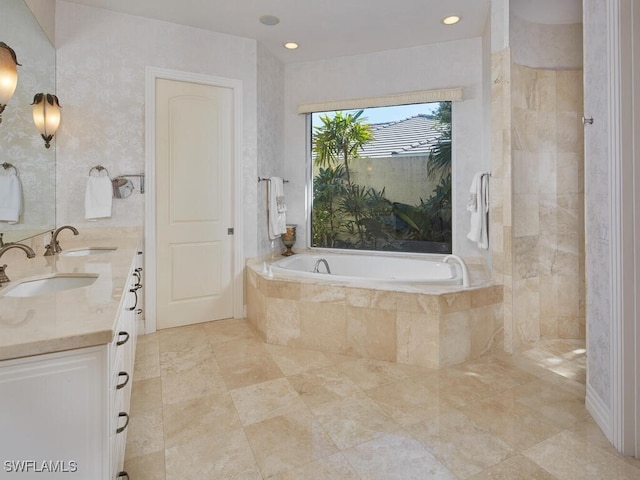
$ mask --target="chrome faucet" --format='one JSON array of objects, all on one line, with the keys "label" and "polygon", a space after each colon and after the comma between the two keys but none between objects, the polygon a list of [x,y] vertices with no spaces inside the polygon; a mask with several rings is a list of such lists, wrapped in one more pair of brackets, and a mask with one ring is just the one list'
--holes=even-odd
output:
[{"label": "chrome faucet", "polygon": [[[36,255],[34,251],[29,247],[25,245],[18,243],[13,243],[3,246],[0,250],[0,258],[7,251],[13,248],[18,248],[24,251],[28,258],[34,258]],[[5,272],[7,264],[3,264],[5,265],[0,265],[0,286],[4,283],[10,282],[10,280],[7,276]]]},{"label": "chrome faucet", "polygon": [[65,229],[70,229],[76,237],[79,233],[75,227],[69,225],[65,225],[58,228],[54,231],[52,231],[51,236],[50,243],[46,246],[46,250],[44,255],[47,256],[55,255],[61,252],[62,250],[57,239],[58,234]]},{"label": "chrome faucet", "polygon": [[326,259],[322,258],[321,258],[316,261],[313,271],[313,273],[319,273],[319,266],[320,264],[324,264],[326,269],[326,274],[331,274],[331,271],[328,263]]}]

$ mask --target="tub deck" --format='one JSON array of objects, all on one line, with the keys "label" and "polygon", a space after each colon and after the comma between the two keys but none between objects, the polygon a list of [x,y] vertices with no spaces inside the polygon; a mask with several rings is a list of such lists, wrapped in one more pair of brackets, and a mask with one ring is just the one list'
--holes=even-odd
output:
[{"label": "tub deck", "polygon": [[458,286],[392,285],[358,285],[327,282],[327,278],[307,279],[271,273],[260,262],[246,266],[247,318],[267,343],[313,349],[322,351],[434,368],[453,365],[475,358],[488,351],[502,348],[502,285],[489,283],[479,284],[466,289]]}]

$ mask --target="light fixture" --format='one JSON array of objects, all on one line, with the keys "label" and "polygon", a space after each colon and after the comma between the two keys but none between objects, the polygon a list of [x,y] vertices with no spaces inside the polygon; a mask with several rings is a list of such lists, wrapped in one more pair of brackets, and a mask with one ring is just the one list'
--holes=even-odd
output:
[{"label": "light fixture", "polygon": [[452,25],[458,23],[461,19],[461,17],[456,15],[446,16],[442,21],[442,23],[446,25]]},{"label": "light fixture", "polygon": [[297,43],[293,42],[288,42],[284,44],[284,47],[288,49],[293,50],[297,49],[299,46]]},{"label": "light fixture", "polygon": [[272,26],[277,25],[280,21],[281,20],[277,17],[272,15],[264,15],[260,17],[259,18],[259,22],[267,26]]},{"label": "light fixture", "polygon": [[16,55],[13,49],[3,42],[0,42],[0,123],[2,120],[1,115],[16,89],[18,76],[17,73],[17,66],[20,65],[17,61]]},{"label": "light fixture", "polygon": [[33,106],[33,120],[41,135],[45,142],[45,147],[50,149],[50,143],[60,123],[61,115],[59,102],[56,95],[41,93],[34,95]]}]

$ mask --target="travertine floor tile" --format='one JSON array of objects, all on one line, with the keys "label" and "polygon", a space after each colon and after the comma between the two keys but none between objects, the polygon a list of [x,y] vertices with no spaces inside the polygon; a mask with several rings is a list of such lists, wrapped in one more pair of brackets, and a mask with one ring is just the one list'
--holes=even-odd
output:
[{"label": "travertine floor tile", "polygon": [[349,449],[343,452],[348,461],[361,478],[369,480],[396,480],[419,479],[456,480],[455,476],[440,462],[418,441],[405,434],[399,432],[395,434],[379,434],[372,440]]},{"label": "travertine floor tile", "polygon": [[269,478],[275,475],[283,473],[297,467],[337,453],[338,449],[331,439],[308,409],[295,410],[245,427],[245,432],[259,467],[264,478]]},{"label": "travertine floor tile", "polygon": [[222,367],[221,371],[226,383],[227,387],[231,390],[272,380],[283,377],[283,373],[270,356],[266,355],[251,357],[226,364]]},{"label": "travertine floor tile", "polygon": [[361,358],[351,361],[341,363],[335,366],[343,373],[364,390],[377,387],[400,379],[404,379],[426,374],[433,371],[425,368],[415,366]]},{"label": "travertine floor tile", "polygon": [[124,469],[129,475],[131,479],[142,480],[165,480],[165,461],[164,450],[161,451],[135,458],[125,460]]},{"label": "travertine floor tile", "polygon": [[555,477],[527,458],[520,455],[510,458],[479,473],[469,478],[469,480],[557,480]]},{"label": "travertine floor tile", "polygon": [[439,395],[439,391],[428,388],[414,379],[405,379],[367,390],[366,394],[380,406],[384,412],[401,425],[405,426],[429,419],[452,410],[452,405]]},{"label": "travertine floor tile", "polygon": [[342,453],[338,453],[333,455],[288,471],[282,473],[273,477],[274,480],[363,480],[349,464]]},{"label": "travertine floor tile", "polygon": [[637,480],[640,476],[640,469],[627,463],[595,446],[584,441],[575,433],[566,430],[525,451],[524,455],[535,462],[560,480],[600,480],[604,479],[611,480]]},{"label": "travertine floor tile", "polygon": [[329,367],[310,371],[301,374],[288,377],[289,382],[308,406],[312,408],[328,403],[348,397],[364,393],[351,379],[333,367]]},{"label": "travertine floor tile", "polygon": [[138,413],[162,407],[161,381],[160,376],[134,382],[131,393],[130,414],[134,415]]},{"label": "travertine floor tile", "polygon": [[524,450],[560,432],[562,428],[542,415],[519,402],[510,393],[506,392],[484,399],[461,408],[460,410],[478,425],[496,436],[515,449]]},{"label": "travertine floor tile", "polygon": [[285,375],[288,376],[295,375],[313,369],[330,366],[334,363],[328,356],[323,353],[318,351],[288,347],[276,345],[266,345],[266,349]]},{"label": "travertine floor tile", "polygon": [[286,378],[282,378],[265,382],[230,391],[234,403],[240,417],[241,421],[244,426],[263,421],[267,419],[282,415],[293,410],[307,408],[297,393]]},{"label": "travertine floor tile", "polygon": [[322,426],[329,434],[337,446],[341,449],[348,448],[370,440],[382,433],[391,433],[400,429],[400,425],[384,412],[381,407],[365,395],[352,396],[317,406],[311,409]]},{"label": "travertine floor tile", "polygon": [[406,431],[414,438],[420,441],[425,447],[429,451],[455,475],[460,478],[466,478],[502,461],[516,453],[503,441],[481,428],[460,412],[453,412],[407,427]]},{"label": "travertine floor tile", "polygon": [[225,392],[165,405],[163,418],[164,428],[165,448],[186,443],[202,436],[218,434],[223,436],[229,430],[241,427],[241,423],[230,395]]},{"label": "travertine floor tile", "polygon": [[198,438],[190,442],[166,449],[166,480],[203,480],[222,479],[245,480],[263,480],[243,431],[243,429],[230,430],[224,435],[211,435]]},{"label": "travertine floor tile", "polygon": [[202,326],[211,344],[221,343],[236,340],[257,338],[255,332],[247,320],[231,319],[226,319],[206,323]]},{"label": "travertine floor tile", "polygon": [[[326,480],[427,479],[435,478],[485,480],[640,479],[640,460],[622,457],[611,446],[584,408],[584,384],[537,365],[531,359],[495,354],[459,366],[437,370],[293,348],[262,344],[246,321],[226,320],[172,329],[139,338],[136,355],[125,466],[132,479]],[[572,341],[552,343],[551,352],[569,368],[582,368],[583,355]]]},{"label": "travertine floor tile", "polygon": [[507,393],[513,394],[515,399],[532,409],[540,413],[548,419],[560,426],[564,427],[568,427],[587,418],[589,415],[584,405],[584,398],[579,397],[556,387],[543,380],[537,380],[515,387]]},{"label": "travertine floor tile", "polygon": [[158,408],[150,410],[133,415],[131,415],[127,429],[127,437],[125,458],[129,460],[161,451],[165,449],[164,440],[163,421],[162,417],[163,413],[162,408]]}]

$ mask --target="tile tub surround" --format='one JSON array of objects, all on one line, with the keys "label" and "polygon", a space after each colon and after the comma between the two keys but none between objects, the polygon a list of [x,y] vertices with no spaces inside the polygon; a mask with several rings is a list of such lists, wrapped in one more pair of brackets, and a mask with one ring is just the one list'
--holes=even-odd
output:
[{"label": "tile tub surround", "polygon": [[44,240],[41,235],[27,242],[36,252],[36,257],[28,260],[23,251],[16,249],[9,250],[2,256],[2,263],[8,264],[7,273],[12,282],[2,288],[8,287],[26,278],[47,276],[56,273],[96,273],[100,275],[92,286],[33,297],[21,298],[0,297],[0,360],[8,359],[105,344],[112,340],[123,296],[123,289],[127,281],[132,261],[136,253],[141,231],[136,228],[119,229],[80,229],[80,235],[75,236],[68,230],[62,231],[58,238],[63,250],[103,246],[118,247],[114,252],[82,257],[53,256],[44,258]]},{"label": "tile tub surround", "polygon": [[478,357],[489,350],[502,349],[502,285],[492,284],[466,289],[439,288],[423,289],[408,287],[403,291],[342,285],[314,282],[304,282],[284,277],[270,277],[262,271],[262,264],[250,264],[246,269],[247,318],[268,344],[314,349],[329,353],[345,354],[366,358],[434,368],[453,365]]}]

